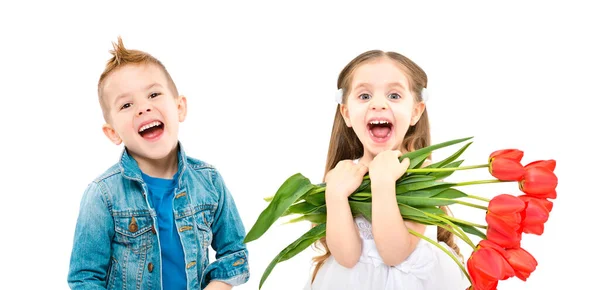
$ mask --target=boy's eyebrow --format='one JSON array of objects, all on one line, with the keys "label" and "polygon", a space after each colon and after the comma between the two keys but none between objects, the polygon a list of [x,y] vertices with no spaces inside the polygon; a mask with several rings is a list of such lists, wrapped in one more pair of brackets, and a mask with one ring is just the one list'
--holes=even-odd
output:
[{"label": "boy's eyebrow", "polygon": [[[147,86],[143,89],[145,91],[150,89],[154,87],[161,87],[163,86],[158,83],[154,82]],[[120,99],[125,97],[131,93],[124,93],[119,95],[118,95],[115,100],[114,103],[116,105]]]}]

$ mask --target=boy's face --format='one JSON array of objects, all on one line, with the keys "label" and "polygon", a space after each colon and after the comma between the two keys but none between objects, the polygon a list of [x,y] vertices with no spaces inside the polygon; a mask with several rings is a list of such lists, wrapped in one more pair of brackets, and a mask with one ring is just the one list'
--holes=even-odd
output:
[{"label": "boy's face", "polygon": [[174,96],[165,73],[157,65],[149,64],[131,64],[120,68],[111,73],[104,81],[101,92],[109,120],[103,127],[104,134],[114,143],[118,145],[123,142],[132,156],[155,160],[164,158],[177,147],[179,122],[183,122],[187,111],[186,100],[184,96]]}]

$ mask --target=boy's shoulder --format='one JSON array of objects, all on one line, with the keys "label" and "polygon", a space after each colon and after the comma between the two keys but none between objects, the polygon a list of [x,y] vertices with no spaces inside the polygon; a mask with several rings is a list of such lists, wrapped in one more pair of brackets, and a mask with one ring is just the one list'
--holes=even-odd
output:
[{"label": "boy's shoulder", "polygon": [[186,155],[186,164],[190,169],[199,171],[203,170],[214,171],[218,170],[213,165],[202,160],[192,157]]},{"label": "boy's shoulder", "polygon": [[[203,172],[211,174],[214,173],[219,174],[217,168],[213,165],[200,159],[192,157],[186,155],[186,165],[187,169],[190,169],[195,172]],[[120,162],[117,162],[111,166],[103,172],[94,178],[94,182],[98,183],[104,180],[112,178],[117,177],[123,173],[123,169]]]},{"label": "boy's shoulder", "polygon": [[97,183],[102,181],[119,174],[122,172],[121,167],[119,163],[116,163],[110,167],[102,173],[96,176],[96,177],[93,182]]}]

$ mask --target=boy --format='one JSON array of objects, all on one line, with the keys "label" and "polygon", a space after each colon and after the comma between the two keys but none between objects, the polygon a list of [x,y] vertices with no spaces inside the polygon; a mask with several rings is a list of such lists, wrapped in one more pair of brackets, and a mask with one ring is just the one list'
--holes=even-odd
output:
[{"label": "boy", "polygon": [[[186,156],[178,138],[179,122],[183,122],[186,116],[186,98],[178,94],[176,86],[162,63],[146,52],[126,49],[120,37],[117,44],[113,43],[114,51],[98,83],[99,100],[106,123],[102,128],[105,135],[116,145],[125,144],[120,161],[88,185],[82,199],[74,237],[68,280],[71,289],[227,289],[245,283],[249,279],[248,252],[243,242],[245,231],[234,202],[219,172],[209,164]],[[209,264],[208,249],[209,244],[216,251],[216,261]]]}]

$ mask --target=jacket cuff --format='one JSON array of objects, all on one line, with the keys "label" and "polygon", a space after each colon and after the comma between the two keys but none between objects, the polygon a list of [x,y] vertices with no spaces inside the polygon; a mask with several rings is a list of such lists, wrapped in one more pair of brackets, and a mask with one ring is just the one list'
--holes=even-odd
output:
[{"label": "jacket cuff", "polygon": [[206,287],[211,281],[215,280],[223,282],[233,286],[238,286],[245,283],[249,280],[249,268],[246,249],[220,258],[208,265],[203,275],[204,276],[202,288]]}]

